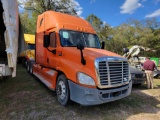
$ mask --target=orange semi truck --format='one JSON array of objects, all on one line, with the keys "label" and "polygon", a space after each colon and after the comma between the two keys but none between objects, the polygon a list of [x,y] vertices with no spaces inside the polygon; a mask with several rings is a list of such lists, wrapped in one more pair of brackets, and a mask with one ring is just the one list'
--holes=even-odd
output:
[{"label": "orange semi truck", "polygon": [[37,77],[50,89],[56,91],[58,101],[63,105],[67,105],[70,100],[74,101],[82,105],[95,105],[117,100],[125,97],[131,94],[132,82],[130,76],[129,65],[127,59],[121,56],[111,52],[102,49],[97,35],[95,31],[87,21],[78,17],[52,11],[48,11],[38,16],[37,23],[36,35],[35,44],[35,61],[30,61],[30,68],[29,72]]}]

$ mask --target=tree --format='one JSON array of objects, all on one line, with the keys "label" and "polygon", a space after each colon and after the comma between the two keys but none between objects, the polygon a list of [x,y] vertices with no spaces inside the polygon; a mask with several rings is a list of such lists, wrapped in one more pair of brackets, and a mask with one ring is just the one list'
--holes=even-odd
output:
[{"label": "tree", "polygon": [[111,26],[110,28],[109,24],[105,23],[102,22],[98,17],[93,14],[92,14],[90,15],[85,19],[92,25],[93,29],[94,28],[98,35],[100,39],[105,40],[107,40],[109,36],[109,31],[111,30]]},{"label": "tree", "polygon": [[[26,0],[25,2],[21,3],[21,6],[23,3],[25,9],[23,13],[23,14],[20,15],[21,19],[24,32],[25,33],[33,34],[35,33],[37,16],[45,11],[50,10],[57,11],[65,13],[70,14],[77,16],[76,9],[75,9],[78,5],[72,0]],[[29,16],[29,12],[27,11],[31,11],[31,17]],[[18,4],[20,5],[20,3]]]},{"label": "tree", "polygon": [[110,39],[112,36],[112,29],[109,24],[105,23],[100,20],[100,18],[99,18],[93,14],[92,14],[90,15],[85,19],[92,25],[92,26],[95,30],[100,40],[101,40],[105,41],[106,45],[107,50],[108,49],[112,49],[112,45],[110,45],[114,42],[110,41]]},{"label": "tree", "polygon": [[24,13],[20,15],[21,21],[23,28],[23,32],[26,33],[31,34],[35,34],[36,26],[36,22],[37,16],[33,14],[31,18],[29,16],[27,12],[25,11]]},{"label": "tree", "polygon": [[98,17],[93,14],[92,14],[90,15],[85,19],[93,26],[93,28],[97,31],[95,32],[100,32],[101,30],[101,26],[102,28],[103,23]]},{"label": "tree", "polygon": [[145,25],[146,27],[151,29],[154,30],[159,29],[160,27],[160,22],[157,22],[159,21],[155,18],[149,18],[145,20]]},{"label": "tree", "polygon": [[44,11],[51,10],[65,13],[75,15],[77,15],[76,10],[77,4],[72,0],[26,0],[26,2],[24,2],[25,8],[33,9],[35,13],[36,11],[39,14],[43,13]]}]

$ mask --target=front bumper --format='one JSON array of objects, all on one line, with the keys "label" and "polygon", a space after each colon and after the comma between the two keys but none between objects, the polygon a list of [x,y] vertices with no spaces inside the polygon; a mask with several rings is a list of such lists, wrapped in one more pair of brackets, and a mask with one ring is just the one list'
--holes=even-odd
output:
[{"label": "front bumper", "polygon": [[143,84],[146,80],[146,78],[131,78],[132,80],[132,84]]},{"label": "front bumper", "polygon": [[128,82],[130,83],[126,85],[121,87],[115,88],[105,89],[101,90],[96,88],[89,88],[81,86],[78,85],[69,80],[68,80],[70,91],[70,98],[71,100],[76,102],[82,105],[96,105],[105,103],[113,101],[126,97],[126,96],[130,95],[132,86],[132,81]]}]

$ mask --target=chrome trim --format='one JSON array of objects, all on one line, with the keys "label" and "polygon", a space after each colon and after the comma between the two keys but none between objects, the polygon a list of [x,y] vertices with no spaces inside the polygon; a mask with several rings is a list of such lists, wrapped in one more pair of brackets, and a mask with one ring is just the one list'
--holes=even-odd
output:
[{"label": "chrome trim", "polygon": [[[124,85],[129,84],[130,78],[130,71],[128,61],[126,58],[117,57],[107,56],[108,57],[104,57],[95,59],[95,67],[96,75],[98,82],[97,81],[98,85],[96,85],[100,88],[105,88],[116,87]],[[117,65],[119,65],[119,68],[122,69],[121,73],[119,75],[121,76],[114,76],[115,74],[119,73],[120,70],[114,71],[115,72],[111,74],[110,71],[115,69],[114,68],[114,67],[117,68]],[[104,76],[102,75],[100,76],[106,79],[108,80],[100,80],[100,79],[99,65],[100,61],[103,68],[100,70],[104,70],[100,73],[104,74]],[[127,80],[125,83],[124,79],[124,75],[126,75]],[[111,78],[115,78],[114,79],[111,83]],[[116,63],[114,64],[118,64],[114,66],[113,67],[114,62]],[[124,68],[124,66],[126,63],[126,68]],[[124,72],[125,70],[126,71],[125,73],[127,74],[124,74]],[[104,83],[102,86],[102,82],[104,82]],[[105,75],[105,71],[107,72]],[[110,64],[110,68],[109,66]],[[116,71],[117,73],[115,73]],[[128,75],[127,73],[128,71]],[[120,79],[122,80],[119,80]]]}]

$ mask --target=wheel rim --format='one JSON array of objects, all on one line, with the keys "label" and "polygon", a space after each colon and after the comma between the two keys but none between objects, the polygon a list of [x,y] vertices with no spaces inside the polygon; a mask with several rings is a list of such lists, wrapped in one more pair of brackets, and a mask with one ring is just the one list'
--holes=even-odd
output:
[{"label": "wheel rim", "polygon": [[59,97],[59,98],[63,100],[64,98],[65,100],[66,94],[66,87],[63,81],[61,81],[58,83],[57,94]]}]

